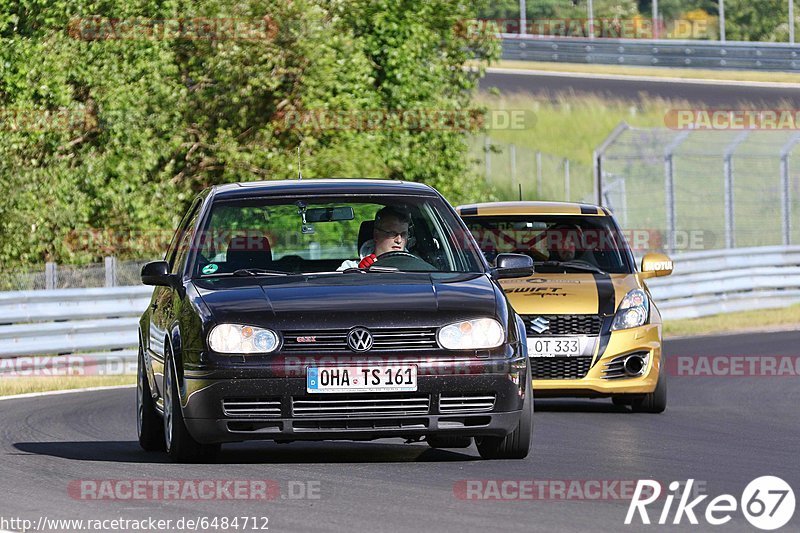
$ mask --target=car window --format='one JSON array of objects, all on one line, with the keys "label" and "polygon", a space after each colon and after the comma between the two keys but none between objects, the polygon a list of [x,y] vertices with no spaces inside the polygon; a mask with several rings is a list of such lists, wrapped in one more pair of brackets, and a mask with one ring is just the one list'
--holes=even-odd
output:
[{"label": "car window", "polygon": [[[520,253],[528,255],[536,262],[573,263],[582,263],[608,273],[631,273],[634,267],[629,260],[628,244],[610,217],[598,217],[555,215],[516,215],[512,216],[468,216],[463,219],[489,262],[493,262],[498,253]],[[547,271],[545,266],[537,271]]]},{"label": "car window", "polygon": [[169,264],[170,272],[175,273],[176,256],[178,253],[179,245],[183,239],[187,228],[193,228],[196,221],[203,198],[198,196],[193,202],[191,206],[184,216],[174,234],[171,241],[164,258]]},{"label": "car window", "polygon": [[363,256],[375,251],[374,237],[387,228],[375,228],[375,214],[387,207],[408,217],[394,233],[403,233],[406,244],[389,262],[388,255],[380,258],[380,264],[408,271],[479,272],[483,269],[478,250],[471,239],[458,241],[454,236],[460,224],[449,207],[436,197],[400,197],[330,198],[221,200],[214,205],[206,222],[193,273],[197,277],[230,274],[243,269],[258,269],[289,273],[313,273],[338,271],[348,261],[358,263]]}]

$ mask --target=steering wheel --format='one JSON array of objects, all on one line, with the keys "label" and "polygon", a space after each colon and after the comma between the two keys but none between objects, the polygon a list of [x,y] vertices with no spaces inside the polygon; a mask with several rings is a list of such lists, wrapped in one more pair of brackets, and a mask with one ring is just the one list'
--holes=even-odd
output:
[{"label": "steering wheel", "polygon": [[425,261],[410,252],[397,250],[384,253],[377,257],[377,266],[385,266],[396,267],[402,270],[410,270],[433,271],[438,270]]},{"label": "steering wheel", "polygon": [[410,252],[404,251],[394,250],[396,251],[391,251],[384,253],[377,257],[377,259],[385,259],[393,257],[411,257],[409,258],[420,259]]}]

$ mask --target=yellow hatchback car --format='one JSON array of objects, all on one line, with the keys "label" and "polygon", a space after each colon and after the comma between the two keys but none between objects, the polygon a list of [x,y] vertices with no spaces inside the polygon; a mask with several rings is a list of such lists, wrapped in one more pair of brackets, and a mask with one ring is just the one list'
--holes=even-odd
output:
[{"label": "yellow hatchback car", "polygon": [[611,397],[616,405],[630,405],[635,412],[663,413],[667,402],[666,371],[662,354],[662,321],[645,282],[649,278],[672,273],[672,261],[663,254],[650,253],[644,256],[639,272],[629,245],[612,214],[606,208],[586,204],[551,202],[499,202],[458,206],[457,210],[491,264],[499,253],[524,253],[534,258],[535,273],[532,277],[503,280],[501,284],[512,305],[525,321],[534,392],[539,396]]}]

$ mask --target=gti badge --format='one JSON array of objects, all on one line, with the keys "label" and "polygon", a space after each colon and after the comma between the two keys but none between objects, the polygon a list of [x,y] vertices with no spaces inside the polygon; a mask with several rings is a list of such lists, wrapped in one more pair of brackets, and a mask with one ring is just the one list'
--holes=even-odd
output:
[{"label": "gti badge", "polygon": [[347,340],[347,344],[350,349],[356,352],[364,352],[370,350],[373,345],[373,338],[370,332],[364,328],[354,328],[348,333]]},{"label": "gti badge", "polygon": [[536,333],[541,334],[550,329],[550,321],[542,317],[537,317],[531,321],[531,329]]}]

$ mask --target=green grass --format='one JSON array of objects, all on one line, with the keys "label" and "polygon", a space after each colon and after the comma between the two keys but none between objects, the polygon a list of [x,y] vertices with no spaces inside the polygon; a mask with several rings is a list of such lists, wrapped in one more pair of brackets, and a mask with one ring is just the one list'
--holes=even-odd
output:
[{"label": "green grass", "polygon": [[800,305],[796,305],[785,308],[748,311],[690,319],[664,321],[664,337],[709,335],[721,333],[748,332],[773,329],[789,329],[793,327],[800,329]]},{"label": "green grass", "polygon": [[120,375],[116,376],[67,376],[51,377],[47,376],[31,377],[0,377],[0,396],[5,396],[30,393],[72,389],[105,386],[128,385],[136,384],[136,375]]},{"label": "green grass", "polygon": [[491,66],[495,67],[525,70],[538,70],[560,72],[573,72],[599,74],[604,74],[674,78],[737,81],[751,81],[793,83],[800,83],[800,74],[788,72],[775,72],[716,70],[681,68],[629,66],[615,65],[597,65],[560,63],[505,60]]}]

